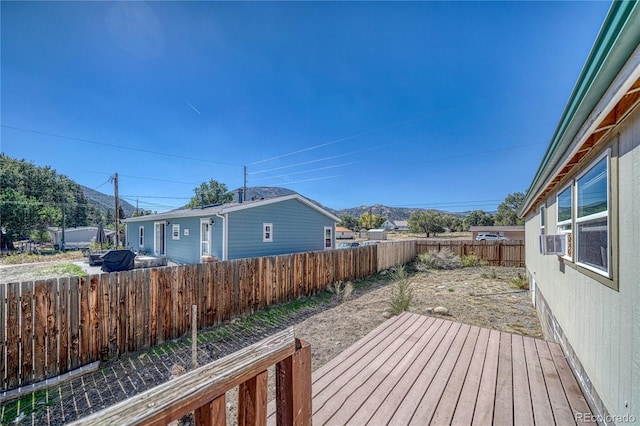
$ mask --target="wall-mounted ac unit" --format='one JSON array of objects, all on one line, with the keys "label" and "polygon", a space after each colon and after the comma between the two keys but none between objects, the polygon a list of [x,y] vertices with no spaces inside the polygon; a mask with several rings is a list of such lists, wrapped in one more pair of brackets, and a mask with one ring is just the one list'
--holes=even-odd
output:
[{"label": "wall-mounted ac unit", "polygon": [[540,235],[540,250],[541,254],[546,255],[560,255],[562,256],[567,254],[567,234],[554,234],[552,235]]}]

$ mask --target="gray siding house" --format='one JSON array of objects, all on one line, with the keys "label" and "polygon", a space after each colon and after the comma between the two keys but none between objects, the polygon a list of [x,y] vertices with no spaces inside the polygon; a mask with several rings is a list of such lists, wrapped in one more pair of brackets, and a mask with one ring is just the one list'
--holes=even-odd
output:
[{"label": "gray siding house", "polygon": [[226,260],[330,249],[335,247],[335,224],[341,220],[298,194],[268,199],[194,208],[183,208],[159,214],[129,218],[122,221],[126,224],[127,246],[136,251],[143,251],[158,256],[164,256],[177,263],[191,264],[214,260]]},{"label": "gray siding house", "polygon": [[548,338],[559,341],[596,416],[588,421],[600,424],[640,424],[640,64],[640,7],[638,2],[614,2],[580,76],[540,165],[526,194],[522,214],[526,221],[526,267],[533,299]]}]

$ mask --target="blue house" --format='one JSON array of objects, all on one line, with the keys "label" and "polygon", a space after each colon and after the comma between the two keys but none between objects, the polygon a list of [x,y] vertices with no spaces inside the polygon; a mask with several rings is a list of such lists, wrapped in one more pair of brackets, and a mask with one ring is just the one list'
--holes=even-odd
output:
[{"label": "blue house", "polygon": [[122,220],[126,225],[127,245],[134,250],[165,257],[177,263],[194,264],[213,259],[226,260],[330,249],[334,248],[335,225],[340,219],[298,194],[267,199],[193,208],[183,208],[159,214],[135,217]]}]

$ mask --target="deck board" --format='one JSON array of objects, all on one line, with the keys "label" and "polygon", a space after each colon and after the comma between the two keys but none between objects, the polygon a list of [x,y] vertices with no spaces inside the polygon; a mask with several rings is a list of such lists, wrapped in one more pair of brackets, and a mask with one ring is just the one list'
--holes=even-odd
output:
[{"label": "deck board", "polygon": [[[437,318],[405,313],[384,323],[313,374],[313,425],[415,424],[420,425],[476,424],[481,425],[576,424],[576,414],[591,412],[559,345],[552,342],[477,327]],[[272,403],[267,424],[276,424]]]}]

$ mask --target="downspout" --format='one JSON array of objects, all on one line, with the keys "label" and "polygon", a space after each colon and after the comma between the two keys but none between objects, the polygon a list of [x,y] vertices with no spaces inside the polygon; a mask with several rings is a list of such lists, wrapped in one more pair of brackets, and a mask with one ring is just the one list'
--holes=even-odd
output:
[{"label": "downspout", "polygon": [[228,229],[228,217],[226,213],[223,217],[220,213],[216,213],[216,216],[222,219],[222,261],[226,261],[228,257],[227,249],[228,245],[227,243]]}]

